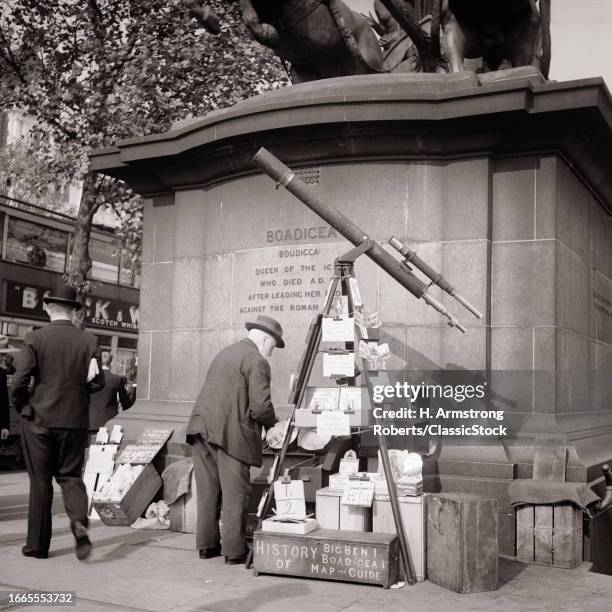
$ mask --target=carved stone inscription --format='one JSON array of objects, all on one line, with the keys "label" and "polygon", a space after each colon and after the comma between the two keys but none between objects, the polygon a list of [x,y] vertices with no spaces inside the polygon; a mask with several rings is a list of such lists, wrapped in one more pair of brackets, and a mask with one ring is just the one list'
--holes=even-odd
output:
[{"label": "carved stone inscription", "polygon": [[235,321],[243,321],[255,314],[282,317],[284,322],[291,321],[298,322],[306,320],[321,308],[333,271],[333,260],[344,247],[340,245],[327,243],[278,246],[241,252],[236,253],[233,287],[233,308]]}]

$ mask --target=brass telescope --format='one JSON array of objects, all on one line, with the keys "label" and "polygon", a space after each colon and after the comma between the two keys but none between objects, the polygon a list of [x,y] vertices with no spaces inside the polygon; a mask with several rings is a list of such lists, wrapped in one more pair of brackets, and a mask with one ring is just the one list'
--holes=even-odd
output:
[{"label": "brass telescope", "polygon": [[252,158],[252,162],[279,184],[283,186],[355,246],[362,245],[365,241],[372,244],[365,253],[370,258],[418,299],[422,299],[448,320],[448,324],[465,334],[466,330],[456,317],[437,299],[428,292],[429,286],[412,273],[404,262],[399,261],[385,250],[362,230],[343,214],[330,205],[319,201],[309,190],[305,183],[298,178],[292,170],[262,146]]}]

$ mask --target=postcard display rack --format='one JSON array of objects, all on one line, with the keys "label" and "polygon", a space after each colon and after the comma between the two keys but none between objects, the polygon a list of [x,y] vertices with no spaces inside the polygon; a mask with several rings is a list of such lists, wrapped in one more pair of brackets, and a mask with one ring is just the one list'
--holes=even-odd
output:
[{"label": "postcard display rack", "polygon": [[[329,486],[316,490],[316,518],[306,515],[303,482],[291,480],[288,470],[279,478],[294,429],[314,428],[321,438],[358,435],[371,425],[371,391],[384,370],[390,347],[379,342],[375,335],[380,322],[377,314],[369,313],[363,306],[354,273],[354,260],[372,246],[368,240],[337,259],[323,309],[309,328],[306,345],[289,400],[293,410],[284,428],[283,443],[268,474],[268,488],[262,497],[258,509],[258,527],[255,532],[247,567],[253,566],[255,574],[268,573],[377,584],[389,589],[402,575],[409,584],[425,579],[425,518],[422,487],[422,461],[420,456],[406,451],[389,451],[384,436],[379,436],[379,473],[360,473],[358,456],[352,451],[347,452],[340,462],[339,472],[329,476]],[[331,382],[323,387],[307,387],[318,353],[322,353],[323,376]],[[277,500],[274,515],[268,519],[273,498]],[[355,380],[361,376],[366,385],[357,387]],[[356,369],[356,357],[361,358],[361,370]],[[400,575],[400,562],[404,570]]]},{"label": "postcard display rack", "polygon": [[100,427],[96,435],[95,442],[87,450],[87,456],[83,476],[83,480],[86,488],[88,500],[88,518],[93,519],[99,519],[98,514],[92,504],[94,493],[100,491],[109,479],[114,469],[114,459],[122,439],[123,433],[120,425],[115,425],[110,435],[106,427]]},{"label": "postcard display rack", "polygon": [[172,434],[173,429],[145,429],[135,443],[126,445],[117,459],[114,470],[106,482],[93,493],[93,507],[104,524],[114,526],[129,526],[142,515],[162,486],[162,480],[152,463],[155,457]]}]

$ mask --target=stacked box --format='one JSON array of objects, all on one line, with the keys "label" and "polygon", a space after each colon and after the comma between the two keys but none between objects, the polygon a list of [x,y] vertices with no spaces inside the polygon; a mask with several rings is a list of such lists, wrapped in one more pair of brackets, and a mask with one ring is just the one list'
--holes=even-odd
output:
[{"label": "stacked box", "polygon": [[[375,494],[385,495],[389,494],[386,480],[383,474],[375,472],[365,472],[354,475],[342,474],[331,474],[329,477],[329,489],[342,491],[349,486],[354,487],[367,487],[372,481],[374,485]],[[417,482],[396,482],[395,485],[397,494],[401,496],[406,495],[418,496],[423,494],[423,484],[421,480]],[[365,475],[364,479],[354,477],[360,475]]]},{"label": "stacked box", "polygon": [[[398,497],[404,532],[408,547],[414,577],[418,581],[423,581],[427,578],[426,565],[426,495],[418,496],[402,496]],[[397,533],[389,496],[376,494],[373,503],[373,533]],[[404,572],[402,563],[400,563],[400,579],[403,579]]]},{"label": "stacked box", "polygon": [[364,532],[371,531],[371,508],[356,506],[352,506],[341,504],[342,491],[332,490],[326,487],[317,491],[316,498],[316,517],[320,527],[323,529],[329,529],[355,531]]}]

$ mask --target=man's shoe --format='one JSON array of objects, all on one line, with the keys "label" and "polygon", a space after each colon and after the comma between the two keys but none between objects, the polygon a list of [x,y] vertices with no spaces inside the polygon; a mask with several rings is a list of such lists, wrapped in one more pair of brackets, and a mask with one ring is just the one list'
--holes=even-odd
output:
[{"label": "man's shoe", "polygon": [[22,547],[22,552],[23,556],[41,559],[46,559],[48,558],[48,554],[47,552],[43,552],[31,550],[29,549],[25,546]]},{"label": "man's shoe", "polygon": [[247,552],[237,556],[225,556],[225,564],[228,565],[237,565],[246,563],[246,561],[248,554]]},{"label": "man's shoe", "polygon": [[203,549],[199,549],[199,559],[208,559],[216,557],[221,555],[221,549],[220,545],[212,547]]},{"label": "man's shoe", "polygon": [[77,559],[81,561],[85,560],[90,554],[92,547],[88,534],[87,528],[81,523],[77,523],[74,528],[74,535],[76,542],[75,546]]}]

